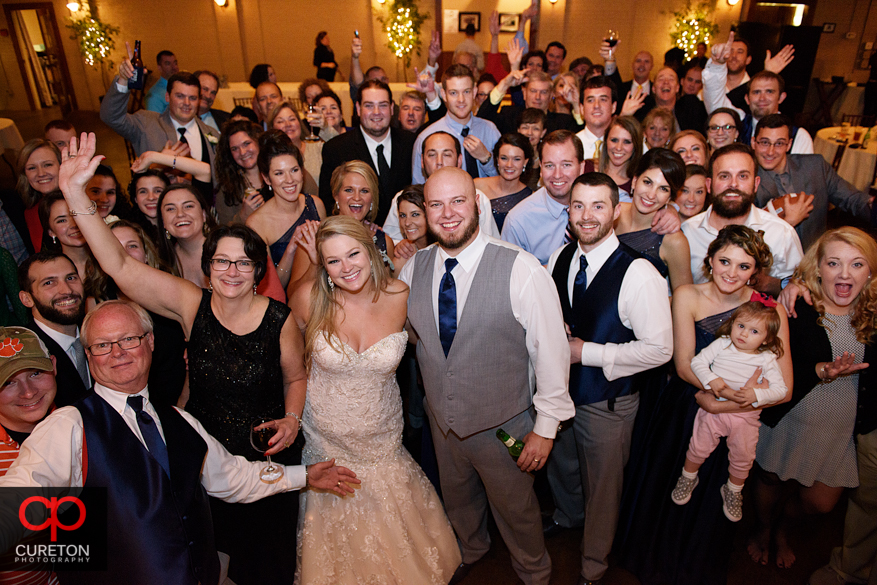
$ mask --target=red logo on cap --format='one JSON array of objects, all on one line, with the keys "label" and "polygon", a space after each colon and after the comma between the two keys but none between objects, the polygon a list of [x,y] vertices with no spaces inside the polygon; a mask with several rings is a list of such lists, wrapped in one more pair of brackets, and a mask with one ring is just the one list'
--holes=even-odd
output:
[{"label": "red logo on cap", "polygon": [[24,347],[18,338],[5,338],[0,344],[0,357],[9,358],[14,356],[23,350]]}]

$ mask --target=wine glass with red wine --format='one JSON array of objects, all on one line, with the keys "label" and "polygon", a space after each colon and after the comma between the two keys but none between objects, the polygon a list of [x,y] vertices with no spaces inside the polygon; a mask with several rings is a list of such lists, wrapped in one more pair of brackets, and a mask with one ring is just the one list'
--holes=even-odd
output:
[{"label": "wine glass with red wine", "polygon": [[[270,449],[269,440],[276,433],[276,429],[268,427],[256,429],[266,423],[272,422],[273,418],[258,418],[251,423],[250,428],[250,441],[253,448],[263,454]],[[283,467],[272,463],[270,455],[267,456],[268,465],[261,470],[260,475],[260,479],[265,483],[273,483],[279,480],[284,474]]]},{"label": "wine glass with red wine", "polygon": [[611,49],[614,49],[618,41],[618,33],[611,29],[609,29],[603,39],[608,44]]}]

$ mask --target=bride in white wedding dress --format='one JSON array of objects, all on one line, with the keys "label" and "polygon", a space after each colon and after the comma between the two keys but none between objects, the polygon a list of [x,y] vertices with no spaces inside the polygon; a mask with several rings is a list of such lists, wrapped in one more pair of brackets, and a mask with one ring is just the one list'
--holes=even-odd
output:
[{"label": "bride in white wedding dress", "polygon": [[362,482],[351,495],[340,497],[328,491],[306,490],[301,491],[296,583],[304,585],[371,584],[447,584],[461,560],[454,533],[431,483],[401,444],[403,424],[401,399],[394,372],[406,348],[407,285],[388,276],[368,230],[351,218],[330,217],[319,226],[303,230],[301,246],[316,256],[318,269],[314,280],[295,289],[289,302],[300,326],[306,326],[306,358],[309,372],[307,398],[301,424],[306,440],[303,464],[332,459],[355,472]]}]

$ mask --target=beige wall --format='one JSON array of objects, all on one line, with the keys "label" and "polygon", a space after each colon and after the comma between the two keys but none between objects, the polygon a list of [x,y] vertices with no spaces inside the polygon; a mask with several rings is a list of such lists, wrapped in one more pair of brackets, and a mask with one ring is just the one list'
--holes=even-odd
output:
[{"label": "beige wall", "polygon": [[[209,68],[233,81],[245,81],[253,65],[262,62],[272,63],[282,81],[300,80],[315,74],[312,60],[316,31],[328,30],[341,72],[346,76],[350,65],[349,44],[354,29],[359,29],[365,45],[362,60],[363,66],[382,65],[394,81],[403,79],[371,9],[382,6],[374,0],[231,0],[225,9],[208,0],[151,0],[143,3],[126,0],[96,0],[101,18],[121,29],[115,60],[121,58],[125,40],[141,39],[146,63],[154,66],[154,54],[165,48],[175,52],[183,69]],[[558,0],[556,4],[541,0],[540,45],[559,39],[569,48],[568,61],[583,55],[596,59],[600,39],[608,26],[619,30],[621,41],[617,49],[623,79],[630,78],[630,63],[636,50],[651,50],[658,62],[669,47],[670,12],[681,5],[681,0]],[[826,0],[815,10],[814,23],[837,22],[837,31],[832,35],[822,35],[815,73],[822,78],[840,74],[863,82],[868,74],[855,72],[853,62],[859,43],[877,38],[877,5],[869,13],[866,0]],[[64,0],[52,0],[80,109],[97,109],[104,88],[100,73],[85,65],[63,22],[69,14]],[[28,104],[10,37],[0,37],[0,109],[28,109]],[[495,7],[501,12],[522,12],[530,0],[444,0],[444,8],[482,13],[482,29],[475,40],[485,48],[489,47],[488,16]],[[716,0],[716,18],[724,36],[739,17],[742,2],[731,8],[725,0]],[[426,49],[435,18],[435,0],[420,0],[421,9],[432,14],[425,27],[423,57],[413,63],[425,61]],[[463,38],[461,32],[444,35],[443,50],[452,51]],[[500,49],[504,49],[512,34],[500,36]],[[857,33],[854,40],[843,39],[849,29]],[[0,28],[11,28],[0,13]],[[0,0],[4,4],[23,0]]]}]

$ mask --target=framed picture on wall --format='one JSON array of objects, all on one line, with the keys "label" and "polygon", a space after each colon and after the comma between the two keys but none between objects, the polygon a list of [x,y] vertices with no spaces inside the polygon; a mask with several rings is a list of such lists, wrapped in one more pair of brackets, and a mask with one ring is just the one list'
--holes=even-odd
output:
[{"label": "framed picture on wall", "polygon": [[458,32],[464,32],[468,25],[471,24],[475,27],[475,32],[480,32],[481,27],[480,26],[481,12],[459,12]]},{"label": "framed picture on wall", "polygon": [[511,13],[500,13],[499,16],[500,32],[510,32],[514,33],[517,32],[520,22],[521,14]]}]

